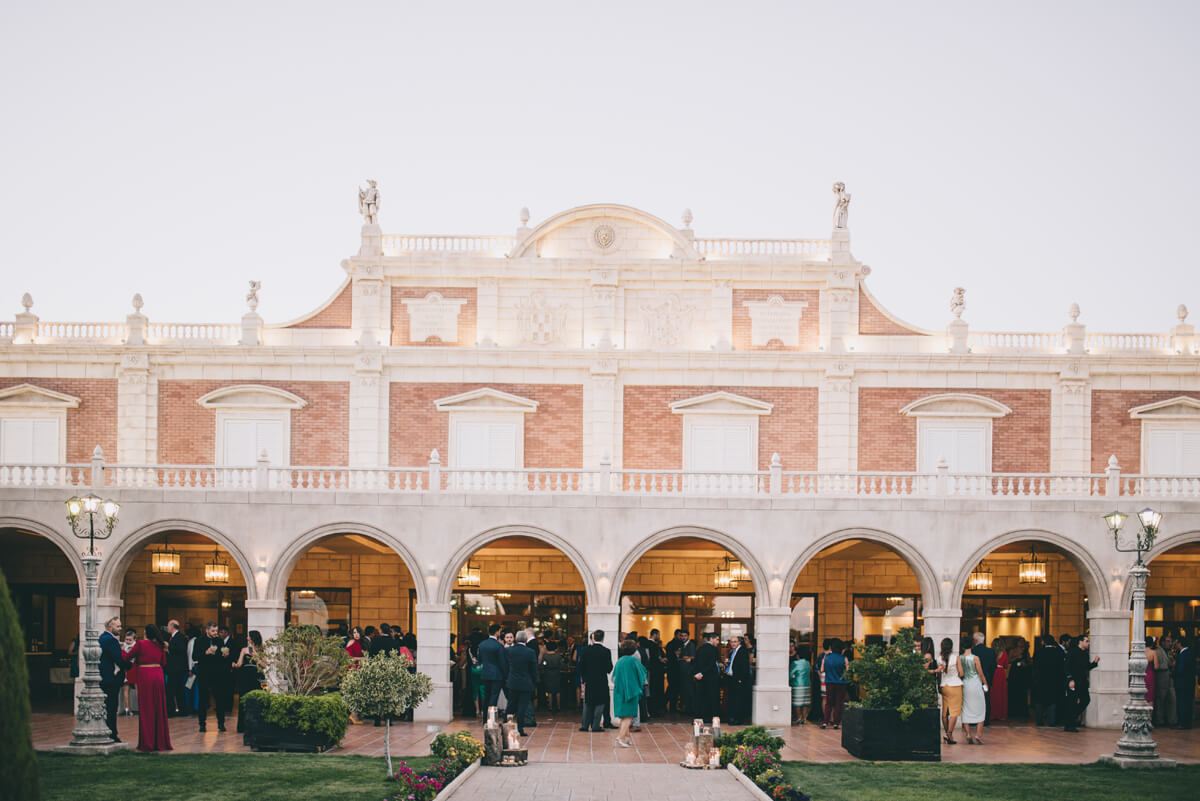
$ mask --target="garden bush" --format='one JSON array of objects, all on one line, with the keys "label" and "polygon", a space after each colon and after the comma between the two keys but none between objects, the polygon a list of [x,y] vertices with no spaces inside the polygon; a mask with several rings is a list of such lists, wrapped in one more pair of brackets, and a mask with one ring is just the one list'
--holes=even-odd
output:
[{"label": "garden bush", "polygon": [[437,735],[431,744],[430,750],[432,755],[442,760],[446,760],[458,765],[460,771],[475,761],[482,758],[484,751],[483,743],[471,736],[468,731],[464,730],[456,733],[441,733]]},{"label": "garden bush", "polygon": [[12,799],[22,801],[37,801],[41,796],[37,761],[31,738],[29,687],[23,635],[4,575],[0,572],[0,756],[0,799]]},{"label": "garden bush", "polygon": [[876,644],[854,646],[859,657],[851,662],[847,670],[847,677],[858,685],[861,701],[853,705],[869,709],[896,709],[902,720],[907,720],[916,709],[936,707],[938,703],[937,685],[930,678],[924,666],[923,657],[915,651],[918,633],[914,627],[903,627],[888,645]]},{"label": "garden bush", "polygon": [[336,744],[343,740],[349,721],[349,709],[340,695],[336,693],[315,696],[274,694],[261,690],[249,692],[244,700],[247,717],[255,717],[266,723],[284,728],[295,729],[308,734],[322,734]]},{"label": "garden bush", "polygon": [[431,753],[439,760],[423,771],[418,772],[402,761],[397,771],[391,778],[401,786],[401,791],[391,797],[390,801],[431,801],[447,785],[470,765],[483,755],[484,749],[482,742],[474,738],[465,730],[452,734],[440,733],[431,744]]},{"label": "garden bush", "polygon": [[714,740],[714,746],[720,750],[721,756],[721,765],[726,766],[733,760],[737,747],[742,746],[758,747],[767,748],[778,761],[780,754],[780,750],[784,744],[783,738],[771,736],[764,726],[749,726],[737,732],[724,734]]},{"label": "garden bush", "polygon": [[[766,793],[769,797],[778,801],[809,801],[809,797],[799,790],[786,782],[781,766],[779,751],[763,745],[740,745],[722,747],[735,749],[732,759],[732,764]],[[773,740],[780,738],[769,738]]]},{"label": "garden bush", "polygon": [[366,657],[343,677],[340,691],[351,709],[360,716],[386,720],[385,751],[387,775],[394,776],[390,744],[390,725],[393,717],[399,717],[408,709],[417,707],[427,699],[433,690],[433,683],[428,675],[411,670],[414,661],[396,651]]}]

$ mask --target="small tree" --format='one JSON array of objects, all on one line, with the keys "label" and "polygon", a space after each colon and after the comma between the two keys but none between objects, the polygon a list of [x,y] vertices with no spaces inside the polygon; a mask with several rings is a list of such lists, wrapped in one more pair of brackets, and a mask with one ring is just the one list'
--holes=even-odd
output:
[{"label": "small tree", "polygon": [[425,701],[433,691],[433,683],[428,675],[408,671],[414,662],[409,658],[395,651],[382,653],[362,659],[357,668],[347,671],[342,680],[341,695],[351,710],[361,717],[386,718],[385,748],[388,778],[394,776],[390,749],[390,717],[402,715],[408,708],[416,707]]},{"label": "small tree", "polygon": [[35,801],[41,797],[37,762],[31,739],[29,687],[23,636],[4,575],[0,571],[0,755],[0,799]]},{"label": "small tree", "polygon": [[267,641],[259,651],[259,663],[267,677],[269,686],[283,693],[298,695],[313,695],[324,689],[336,687],[341,676],[350,660],[340,637],[323,635],[317,626],[289,626]]},{"label": "small tree", "polygon": [[869,709],[897,709],[902,720],[907,720],[916,709],[937,706],[937,689],[925,668],[922,655],[913,651],[917,630],[912,627],[904,627],[896,634],[889,645],[877,644],[854,647],[859,656],[848,667],[848,674],[859,686],[862,699],[859,705]]}]

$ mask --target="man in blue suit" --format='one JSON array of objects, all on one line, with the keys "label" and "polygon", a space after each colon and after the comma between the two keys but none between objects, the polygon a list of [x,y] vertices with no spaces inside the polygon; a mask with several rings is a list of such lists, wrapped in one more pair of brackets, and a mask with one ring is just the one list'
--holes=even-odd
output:
[{"label": "man in blue suit", "polygon": [[1177,639],[1181,647],[1177,656],[1174,680],[1175,684],[1178,721],[1179,728],[1190,730],[1193,726],[1195,699],[1195,691],[1197,680],[1197,663],[1195,650],[1187,637],[1181,636]]},{"label": "man in blue suit", "polygon": [[527,646],[528,636],[526,630],[516,632],[516,644],[504,652],[508,668],[506,687],[506,694],[508,698],[508,708],[506,712],[513,715],[517,723],[520,736],[526,736],[523,726],[529,712],[528,708],[537,679],[537,657],[533,649]]},{"label": "man in blue suit", "polygon": [[496,706],[498,702],[500,692],[507,674],[507,663],[505,649],[496,637],[501,628],[500,624],[491,624],[488,629],[488,638],[482,641],[478,648],[478,655],[481,665],[481,673],[480,678],[484,683],[486,692],[485,699],[485,708]]},{"label": "man in blue suit", "polygon": [[106,721],[115,742],[120,742],[117,731],[117,712],[120,689],[125,684],[125,672],[132,664],[124,658],[117,635],[121,630],[121,621],[117,616],[105,621],[105,628],[98,640],[101,652],[99,665],[100,679],[100,686],[105,695]]}]

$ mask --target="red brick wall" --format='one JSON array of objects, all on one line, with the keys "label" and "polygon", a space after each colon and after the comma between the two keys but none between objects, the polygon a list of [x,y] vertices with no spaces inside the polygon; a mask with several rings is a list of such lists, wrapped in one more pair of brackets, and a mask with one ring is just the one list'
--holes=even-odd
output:
[{"label": "red brick wall", "polygon": [[341,292],[324,308],[320,310],[310,317],[288,327],[301,329],[308,328],[347,329],[351,327],[352,303],[352,283],[348,282]]},{"label": "red brick wall", "polygon": [[623,466],[630,469],[681,469],[683,465],[683,416],[671,412],[670,403],[719,391],[725,391],[773,404],[772,413],[759,417],[759,469],[768,469],[772,453],[779,452],[785,470],[815,470],[817,465],[818,389],[802,387],[688,386],[625,386],[624,391]]},{"label": "red brick wall", "polygon": [[[262,381],[254,383],[286,390],[307,401],[305,408],[291,412],[290,461],[298,465],[331,466],[348,466],[349,402],[349,384],[345,382],[293,381]],[[187,380],[166,380],[159,383],[158,428],[158,459],[164,464],[213,464],[215,452],[216,410],[203,408],[196,402],[200,397],[218,388],[246,382]]]},{"label": "red brick wall", "polygon": [[29,377],[25,378],[0,378],[0,389],[26,384],[70,395],[80,399],[79,407],[67,410],[65,454],[68,462],[78,463],[90,461],[95,445],[101,445],[107,461],[115,461],[117,457],[117,401],[118,383],[116,379],[70,379]]},{"label": "red brick wall", "polygon": [[[816,350],[819,344],[819,303],[820,293],[816,290],[755,290],[734,288],[732,295],[733,346],[738,350]],[[799,346],[785,346],[777,339],[770,340],[767,345],[752,346],[752,323],[748,309],[743,304],[747,301],[765,301],[774,294],[786,301],[801,301],[809,303],[802,311],[801,318],[798,323],[799,333]]]},{"label": "red brick wall", "polygon": [[[473,346],[477,339],[477,308],[476,289],[472,287],[405,287],[393,286],[392,291],[392,345],[454,345]],[[447,299],[467,299],[466,303],[461,306],[458,318],[458,342],[444,342],[432,336],[423,342],[413,342],[409,341],[410,316],[402,298],[423,298],[432,292],[437,292]]]},{"label": "red brick wall", "polygon": [[1104,473],[1110,455],[1116,455],[1123,473],[1140,473],[1142,469],[1141,462],[1141,435],[1142,421],[1131,419],[1129,410],[1136,407],[1177,397],[1184,396],[1200,400],[1200,392],[1183,392],[1176,390],[1155,391],[1129,390],[1093,390],[1091,398],[1091,468],[1093,473]]},{"label": "red brick wall", "polygon": [[922,335],[921,333],[904,327],[897,324],[883,313],[870,299],[865,292],[860,290],[858,294],[859,302],[859,334],[868,335]]},{"label": "red brick wall", "polygon": [[905,388],[860,388],[858,400],[858,467],[864,471],[912,471],[917,469],[917,419],[899,413],[904,406],[923,397],[948,392],[966,392],[999,401],[1012,409],[1012,413],[993,422],[992,439],[992,471],[997,472],[1050,472],[1050,390],[1000,390]]},{"label": "red brick wall", "polygon": [[526,468],[582,468],[583,436],[583,389],[581,385],[449,383],[431,384],[414,384],[393,382],[390,386],[389,447],[389,464],[396,466],[419,466],[427,464],[431,451],[438,448],[444,466],[451,463],[448,451],[449,413],[437,411],[433,403],[437,400],[485,387],[537,401],[539,405],[536,412],[525,415],[524,434],[524,458]]}]

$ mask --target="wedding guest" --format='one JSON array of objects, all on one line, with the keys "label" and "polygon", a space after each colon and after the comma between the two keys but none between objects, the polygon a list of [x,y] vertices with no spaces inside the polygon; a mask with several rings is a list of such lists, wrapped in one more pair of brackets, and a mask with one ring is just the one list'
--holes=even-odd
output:
[{"label": "wedding guest", "polygon": [[350,657],[353,661],[350,667],[355,668],[364,655],[363,638],[363,630],[358,626],[354,626],[351,631],[350,638],[346,644],[345,649]]},{"label": "wedding guest", "polygon": [[167,653],[159,629],[153,624],[146,624],[144,638],[138,641],[129,651],[128,658],[135,665],[139,707],[139,741],[137,747],[139,751],[172,751],[168,718],[164,669],[167,661]]},{"label": "wedding guest", "polygon": [[1067,686],[1066,699],[1067,715],[1064,722],[1064,732],[1078,732],[1077,726],[1082,725],[1086,709],[1090,702],[1090,671],[1097,667],[1098,659],[1089,660],[1089,637],[1085,635],[1073,641],[1068,653],[1067,666]]},{"label": "wedding guest", "polygon": [[186,683],[189,672],[187,648],[188,640],[182,631],[178,620],[173,619],[168,621],[167,628],[168,639],[166,673],[168,718],[187,715]]},{"label": "wedding guest", "polygon": [[[960,645],[959,668],[963,684],[962,720],[969,744],[983,744],[981,737],[981,729],[986,717],[987,701],[987,685],[983,677],[983,668],[980,657],[972,652],[973,638],[968,635],[963,637]],[[974,734],[971,733],[974,725]]]},{"label": "wedding guest", "polygon": [[1158,727],[1166,727],[1174,711],[1169,695],[1173,683],[1170,674],[1170,661],[1162,642],[1169,638],[1164,635],[1155,645],[1155,680],[1153,724]]},{"label": "wedding guest", "polygon": [[1055,726],[1060,719],[1058,712],[1058,706],[1062,700],[1065,686],[1065,655],[1049,633],[1041,637],[1041,643],[1033,659],[1032,674],[1032,692],[1037,726]]},{"label": "wedding guest", "polygon": [[126,660],[117,636],[121,629],[120,617],[113,617],[104,622],[105,629],[99,637],[98,641],[101,651],[99,666],[100,678],[100,687],[105,694],[106,722],[115,742],[120,742],[117,731],[117,714],[120,690],[125,682],[125,669],[132,665]]},{"label": "wedding guest", "polygon": [[1145,682],[1146,690],[1145,701],[1153,706],[1155,702],[1156,694],[1156,681],[1158,668],[1157,663],[1157,652],[1155,639],[1151,636],[1146,636],[1144,649],[1147,663],[1145,674]]},{"label": "wedding guest", "polygon": [[[136,675],[137,671],[136,663],[126,671],[126,684],[122,687],[123,703],[122,715],[129,716],[134,715],[133,705],[136,701]],[[124,632],[121,648],[126,660],[132,662],[129,658],[129,654],[138,641],[136,628],[128,628]]]},{"label": "wedding guest", "polygon": [[524,730],[525,722],[528,718],[528,709],[536,683],[537,671],[537,658],[533,649],[526,646],[527,633],[524,629],[515,633],[514,645],[505,652],[508,670],[505,687],[509,702],[506,712],[515,718],[520,736],[527,736]]},{"label": "wedding guest", "polygon": [[1009,705],[1009,690],[1008,686],[1009,664],[1009,658],[999,639],[993,639],[991,649],[996,655],[996,667],[992,677],[989,696],[990,714],[990,720],[1007,720]]},{"label": "wedding guest", "polygon": [[847,687],[845,676],[847,661],[842,652],[843,644],[839,637],[830,640],[830,649],[824,656],[822,662],[822,680],[826,687],[824,718],[820,728],[840,729],[842,711],[845,704]]},{"label": "wedding guest", "polygon": [[232,660],[229,647],[223,643],[219,637],[217,623],[210,622],[206,626],[206,634],[197,638],[193,651],[197,659],[195,668],[198,688],[198,711],[199,731],[205,733],[209,706],[215,706],[219,732],[226,732],[225,715],[227,696],[232,691]]},{"label": "wedding guest", "polygon": [[930,676],[934,686],[938,686],[940,678],[941,668],[935,651],[933,639],[930,637],[923,637],[919,645],[919,650],[923,663],[925,669]]},{"label": "wedding guest", "polygon": [[258,663],[259,657],[259,652],[263,645],[261,634],[256,629],[248,632],[248,642],[240,651],[238,658],[232,667],[234,672],[239,707],[237,727],[236,731],[244,733],[244,700],[246,695],[252,691],[261,689],[264,677]]},{"label": "wedding guest", "polygon": [[561,677],[563,662],[562,656],[558,651],[557,641],[551,640],[546,643],[546,648],[540,663],[540,671],[541,685],[546,693],[548,712],[559,712],[561,705]]},{"label": "wedding guest", "polygon": [[790,653],[789,684],[791,688],[791,701],[793,708],[792,725],[806,725],[808,712],[811,702],[812,667],[805,655],[807,650],[801,651],[793,641],[790,645]]},{"label": "wedding guest", "polygon": [[982,631],[974,632],[973,639],[974,644],[970,651],[979,659],[981,669],[980,678],[985,690],[985,713],[984,726],[990,725],[991,716],[990,703],[990,688],[996,668],[997,658],[996,652],[986,644],[986,636]]},{"label": "wedding guest", "polygon": [[1028,712],[1031,683],[1032,661],[1030,657],[1029,643],[1022,637],[1015,648],[1010,651],[1009,656],[1010,663],[1009,674],[1009,716],[1020,718],[1027,718]]},{"label": "wedding guest", "polygon": [[613,669],[611,652],[603,643],[605,634],[603,629],[596,629],[592,636],[593,642],[582,651],[579,661],[579,671],[582,678],[584,690],[583,695],[584,709],[580,731],[602,732],[602,720],[609,701],[608,675]]},{"label": "wedding guest", "polygon": [[1193,724],[1195,701],[1195,692],[1197,681],[1197,663],[1195,651],[1187,637],[1181,636],[1179,640],[1180,650],[1176,658],[1176,665],[1174,677],[1176,696],[1178,724],[1181,729],[1191,729]]},{"label": "wedding guest", "polygon": [[612,716],[619,719],[619,726],[616,742],[623,747],[633,747],[630,730],[633,719],[637,715],[647,676],[646,668],[637,654],[637,642],[632,640],[625,640],[620,644],[618,660],[613,670],[613,703]]},{"label": "wedding guest", "polygon": [[942,711],[943,739],[948,744],[957,744],[954,735],[959,717],[962,713],[963,691],[963,683],[957,659],[954,658],[952,639],[948,637],[941,640],[939,664],[942,670],[941,674],[940,693],[942,697]]}]

